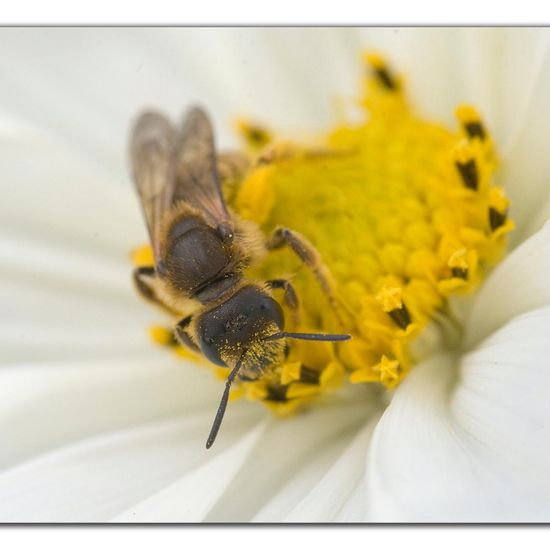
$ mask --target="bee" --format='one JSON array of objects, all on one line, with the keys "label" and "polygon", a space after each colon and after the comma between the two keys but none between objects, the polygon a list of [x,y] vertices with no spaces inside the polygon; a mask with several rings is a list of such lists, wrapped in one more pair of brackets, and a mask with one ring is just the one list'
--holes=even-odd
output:
[{"label": "bee", "polygon": [[327,268],[322,263],[319,253],[305,237],[287,228],[278,227],[267,240],[257,225],[250,221],[239,218],[225,202],[220,182],[220,174],[243,169],[246,165],[237,158],[216,154],[212,125],[203,109],[196,107],[188,111],[179,133],[163,115],[156,112],[146,112],[139,117],[133,129],[130,146],[131,167],[153,251],[154,265],[135,268],[133,276],[137,289],[144,298],[161,306],[170,313],[184,317],[175,325],[174,334],[178,342],[215,364],[230,369],[227,381],[206,445],[207,450],[214,443],[226,409],[231,385],[236,378],[246,381],[259,379],[282,362],[285,355],[287,339],[302,339],[316,341],[342,341],[351,338],[346,334],[324,334],[288,332],[284,330],[285,321],[282,307],[273,297],[273,289],[284,290],[284,303],[295,313],[298,309],[298,297],[290,282],[282,278],[263,282],[250,280],[244,276],[245,269],[259,262],[269,251],[288,245],[313,272],[330,300],[334,300]]}]

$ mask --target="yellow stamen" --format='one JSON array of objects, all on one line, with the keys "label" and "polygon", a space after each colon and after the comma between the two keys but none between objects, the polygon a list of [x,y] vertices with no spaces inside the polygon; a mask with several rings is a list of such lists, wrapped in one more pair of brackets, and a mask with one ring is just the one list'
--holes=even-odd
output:
[{"label": "yellow stamen", "polygon": [[135,267],[139,267],[154,266],[154,260],[152,248],[148,245],[143,245],[138,247],[131,251],[131,261]]},{"label": "yellow stamen", "polygon": [[377,294],[376,298],[382,306],[383,310],[388,313],[394,310],[399,310],[403,308],[402,295],[403,293],[402,288],[398,287],[390,288],[385,287]]},{"label": "yellow stamen", "polygon": [[301,363],[296,361],[294,362],[288,362],[284,364],[282,370],[280,379],[282,384],[286,385],[296,381],[300,380]]},{"label": "yellow stamen", "polygon": [[376,365],[372,367],[372,370],[380,373],[380,379],[383,383],[391,385],[399,379],[400,367],[398,361],[389,359],[383,354],[381,361]]},{"label": "yellow stamen", "polygon": [[150,327],[149,334],[152,340],[157,344],[166,346],[175,344],[173,332],[165,327],[156,325]]},{"label": "yellow stamen", "polygon": [[272,139],[272,134],[267,128],[243,118],[241,118],[236,120],[236,127],[250,151],[254,152],[259,151],[271,143]]},{"label": "yellow stamen", "polygon": [[456,115],[464,130],[468,137],[468,138],[473,139],[477,138],[483,141],[486,137],[486,132],[478,112],[472,105],[459,105],[456,110]]}]

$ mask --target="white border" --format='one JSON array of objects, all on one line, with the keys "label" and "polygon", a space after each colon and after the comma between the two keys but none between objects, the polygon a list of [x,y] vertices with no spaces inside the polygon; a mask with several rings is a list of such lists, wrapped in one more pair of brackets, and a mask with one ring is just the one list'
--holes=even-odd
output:
[{"label": "white border", "polygon": [[0,23],[9,24],[222,24],[367,24],[469,24],[539,24],[550,23],[550,5],[542,0],[525,0],[509,3],[490,1],[484,3],[477,0],[461,0],[457,2],[446,2],[439,0],[385,0],[381,2],[361,0],[304,1],[294,0],[202,0],[198,1],[156,0],[147,2],[140,0],[94,0],[90,2],[76,2],[72,0],[18,0],[14,2],[5,2],[0,13]]},{"label": "white border", "polygon": [[389,550],[395,548],[402,549],[419,547],[423,550],[463,550],[468,547],[481,548],[498,548],[502,550],[509,548],[538,548],[542,538],[548,539],[548,529],[519,527],[410,527],[400,526],[296,527],[214,527],[210,528],[189,526],[155,527],[114,527],[4,528],[0,534],[3,548],[54,548],[58,550],[99,550],[129,548],[136,550],[183,548],[214,548],[226,550],[237,548],[241,550],[266,550],[286,548],[369,548]]}]

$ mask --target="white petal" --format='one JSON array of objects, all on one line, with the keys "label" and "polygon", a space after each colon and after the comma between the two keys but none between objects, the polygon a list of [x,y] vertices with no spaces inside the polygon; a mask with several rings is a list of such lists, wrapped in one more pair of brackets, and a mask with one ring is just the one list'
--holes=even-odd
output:
[{"label": "white petal", "polygon": [[[348,478],[362,477],[364,469],[357,456],[346,461],[351,470],[330,473],[334,462],[340,457],[345,464],[349,442],[359,438],[361,447],[366,447],[369,433],[359,429],[375,411],[379,400],[372,396],[363,403],[358,402],[359,393],[367,398],[370,393],[363,388],[354,388],[351,392],[355,399],[332,399],[327,405],[286,421],[271,417],[260,429],[261,433],[239,443],[204,467],[188,474],[149,499],[128,510],[116,519],[127,521],[133,518],[140,521],[188,521],[225,522],[261,521],[265,522],[282,521],[294,504],[299,505],[318,483],[330,485],[333,492],[338,492],[343,484],[349,484]],[[308,517],[313,522],[321,516],[312,509]],[[218,456],[219,448],[208,456]],[[194,487],[202,487],[199,495]],[[218,472],[219,468],[225,469],[225,474]],[[330,479],[323,482],[325,475]]]},{"label": "white petal", "polygon": [[[139,207],[126,177],[106,175],[102,168],[86,159],[86,150],[79,159],[68,145],[57,141],[58,134],[51,135],[31,126],[25,125],[21,119],[11,120],[18,125],[20,134],[14,136],[3,131],[0,135],[4,145],[0,150],[0,159],[4,168],[4,176],[7,184],[0,207],[2,223],[7,239],[20,239],[19,252],[12,246],[9,251],[9,259],[25,259],[24,251],[27,244],[46,244],[53,248],[43,251],[51,254],[54,246],[64,247],[78,258],[92,254],[100,254],[104,259],[98,269],[103,271],[126,260],[129,247],[135,245],[137,239],[144,240],[146,234]],[[30,253],[25,258],[30,265]]]},{"label": "white petal", "polygon": [[[144,425],[138,428],[108,434],[86,440],[76,445],[66,447],[0,474],[0,522],[105,522],[177,480],[182,473],[200,469],[215,456],[205,450],[204,445],[213,416],[213,410],[190,413],[170,420]],[[224,438],[216,442],[218,452],[223,453],[228,441],[238,441],[248,433],[258,421],[258,415],[237,403],[224,423]]]},{"label": "white petal", "polygon": [[[503,105],[502,112],[506,112],[511,122],[501,150],[502,166],[499,176],[511,200],[510,216],[518,223],[518,229],[512,236],[512,241],[517,244],[542,226],[548,217],[550,211],[547,206],[550,200],[550,179],[548,175],[550,168],[546,145],[548,140],[550,124],[550,111],[547,100],[550,89],[550,29],[542,29],[537,33],[523,33],[523,44],[515,43],[516,51],[515,55],[505,52],[508,66],[506,72],[507,78],[502,87],[502,97],[510,99]],[[523,100],[516,103],[514,94],[503,93],[509,88],[513,90],[518,87],[517,81],[521,81],[526,92]],[[525,70],[517,71],[520,65],[530,68],[529,74],[525,76]]]},{"label": "white petal", "polygon": [[550,304],[550,287],[547,274],[550,270],[550,224],[547,225],[508,255],[495,269],[489,276],[475,298],[471,312],[465,324],[466,328],[465,349],[471,349],[475,344],[500,327],[510,319],[522,313],[538,307]]},{"label": "white petal", "polygon": [[[307,492],[299,502],[290,508],[284,518],[283,522],[346,522],[363,521],[364,507],[364,501],[356,502],[357,489],[366,483],[366,455],[372,432],[380,418],[380,414],[375,414],[363,428],[358,431],[351,442],[346,447],[339,441],[340,453],[318,482]],[[261,521],[261,515],[254,519]]]},{"label": "white petal", "polygon": [[[315,409],[307,417],[294,419],[291,425],[273,424],[269,433],[265,436],[263,445],[247,464],[224,499],[209,517],[209,521],[300,522],[312,522],[335,521],[340,513],[346,509],[348,500],[356,484],[362,483],[365,472],[365,450],[368,445],[372,430],[383,409],[379,396],[369,388],[352,388],[349,393],[339,396],[340,406],[332,406],[326,410]],[[251,500],[239,514],[229,512],[232,500],[238,499],[240,495],[248,495],[247,499]]]},{"label": "white petal", "polygon": [[[0,35],[10,47],[4,49],[0,58],[0,70],[9,71],[10,77],[2,91],[3,106],[6,110],[49,130],[80,154],[84,153],[105,171],[118,176],[126,173],[126,144],[128,123],[143,107],[157,106],[177,118],[189,104],[200,102],[213,112],[223,144],[228,141],[230,119],[244,113],[264,118],[266,112],[273,124],[320,128],[330,120],[329,95],[340,90],[339,77],[351,85],[357,73],[347,69],[355,63],[358,46],[353,40],[354,32],[344,29],[245,29],[195,28],[163,29],[79,29],[2,29]],[[33,71],[13,69],[32,65]]]},{"label": "white petal", "polygon": [[[118,269],[110,269],[99,255],[95,258],[68,252],[64,246],[54,247],[42,246],[26,246],[21,253],[22,258],[2,261],[2,283],[0,287],[0,297],[5,313],[0,321],[0,344],[2,349],[1,364],[11,364],[15,362],[50,361],[57,359],[92,357],[97,358],[108,354],[112,357],[152,348],[146,333],[147,326],[154,322],[170,323],[169,319],[152,310],[139,299],[131,283],[131,264],[122,262]],[[0,238],[0,251],[7,251],[6,239]]]},{"label": "white petal", "polygon": [[92,360],[69,360],[53,363],[19,364],[1,367],[0,376],[3,398],[0,402],[0,439],[4,442],[0,447],[0,468],[29,458],[34,455],[91,435],[106,432],[173,415],[205,410],[214,411],[220,396],[220,386],[209,371],[173,358],[161,350],[153,349],[146,353],[134,353],[131,357],[114,356],[110,359]]},{"label": "white petal", "polygon": [[19,138],[6,147],[0,147],[0,159],[8,185],[0,205],[2,236],[0,240],[0,268],[1,274],[0,297],[6,314],[0,323],[0,339],[7,340],[1,361],[53,358],[58,353],[66,356],[68,348],[73,350],[73,358],[111,348],[118,333],[122,352],[141,339],[147,321],[152,318],[145,306],[138,300],[132,287],[129,251],[136,244],[145,241],[145,232],[137,204],[130,205],[130,189],[102,176],[100,172],[72,157],[69,149],[51,142],[43,133],[27,127],[12,118],[10,127]]},{"label": "white petal", "polygon": [[[0,502],[0,521],[108,521],[242,521],[253,518],[258,521],[280,521],[296,503],[299,517],[314,521],[334,517],[345,504],[347,494],[353,492],[354,482],[364,478],[364,454],[373,420],[366,429],[361,429],[376,409],[379,401],[364,388],[353,388],[354,399],[336,399],[324,407],[286,422],[275,418],[256,405],[248,403],[232,403],[215,447],[208,452],[203,448],[214,410],[187,413],[175,419],[87,439],[38,458],[0,474],[0,494],[6,497]],[[334,494],[336,503],[311,509],[303,508],[311,492]],[[362,403],[357,401],[358,394],[369,399]],[[267,416],[268,420],[258,426],[258,419]]]},{"label": "white petal", "polygon": [[236,474],[242,467],[266,427],[264,422],[258,426],[232,446],[221,452],[217,447],[215,453],[211,452],[209,457],[205,457],[204,464],[179,479],[166,488],[160,491],[139,504],[114,518],[114,522],[197,522],[202,521],[226,489]]},{"label": "white petal", "polygon": [[547,467],[550,460],[550,407],[547,397],[550,386],[550,338],[550,308],[544,308],[516,318],[482,344],[480,348],[462,359],[457,382],[452,378],[457,374],[450,368],[451,358],[433,360],[417,367],[398,390],[376,429],[369,454],[367,488],[369,519],[376,521],[548,521],[550,517],[550,481],[547,475]]}]

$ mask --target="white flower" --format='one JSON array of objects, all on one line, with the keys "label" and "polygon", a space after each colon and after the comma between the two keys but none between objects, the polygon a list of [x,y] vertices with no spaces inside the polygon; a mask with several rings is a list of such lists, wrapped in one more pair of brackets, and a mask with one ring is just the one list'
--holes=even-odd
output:
[{"label": "white flower", "polygon": [[[28,29],[1,28],[0,151],[4,184],[0,208],[1,278],[0,521],[549,521],[550,392],[550,226],[542,227],[550,212],[550,156],[546,150],[550,125],[550,33],[545,29],[76,29]],[[387,404],[359,399],[353,388],[339,393],[330,404],[289,420],[278,420],[254,403],[233,402],[215,449],[206,452],[203,444],[220,397],[221,384],[207,373],[154,348],[143,333],[156,315],[134,295],[127,252],[147,237],[128,174],[125,144],[130,120],[146,106],[157,106],[175,118],[197,99],[211,111],[222,147],[231,143],[229,120],[242,113],[286,127],[320,129],[331,122],[330,96],[354,93],[359,51],[369,46],[384,52],[406,73],[414,102],[424,114],[449,122],[457,102],[476,104],[491,129],[504,162],[501,174],[518,228],[512,237],[514,249],[486,280],[467,318],[462,356],[443,351],[415,367]]]}]

